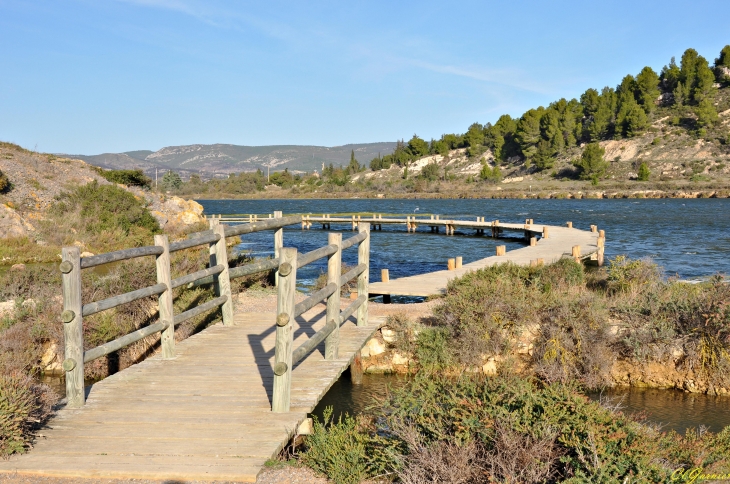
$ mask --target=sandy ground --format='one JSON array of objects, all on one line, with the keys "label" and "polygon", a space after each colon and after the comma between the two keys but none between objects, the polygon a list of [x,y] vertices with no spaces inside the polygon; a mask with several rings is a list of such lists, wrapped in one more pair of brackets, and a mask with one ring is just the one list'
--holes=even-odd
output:
[{"label": "sandy ground", "polygon": [[[8,474],[0,474],[0,484],[154,484],[214,484],[208,481],[170,480],[120,479],[98,478],[88,479],[27,476]],[[277,468],[265,468],[259,476],[257,484],[327,484],[328,480],[318,476],[310,469],[305,467],[284,466]],[[392,304],[369,303],[369,313],[371,317],[386,316],[404,312],[414,319],[421,319],[430,317],[437,301],[426,302],[406,305]],[[238,296],[236,302],[236,310],[247,312],[273,312],[276,308],[276,293],[268,288],[263,290],[250,290]],[[341,303],[343,309],[349,304],[349,299],[343,298]],[[302,294],[297,294],[297,301],[303,300],[306,296]],[[234,480],[227,484],[234,484]]]}]

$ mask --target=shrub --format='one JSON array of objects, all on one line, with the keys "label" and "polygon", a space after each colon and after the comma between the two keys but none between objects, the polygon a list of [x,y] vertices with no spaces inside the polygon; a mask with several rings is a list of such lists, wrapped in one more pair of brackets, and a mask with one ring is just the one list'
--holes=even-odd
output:
[{"label": "shrub", "polygon": [[29,377],[18,374],[0,375],[0,456],[6,457],[11,454],[23,453],[30,448],[36,430],[47,421],[52,412],[52,406],[58,398],[47,385],[36,383]]},{"label": "shrub", "polygon": [[324,412],[322,423],[315,415],[313,433],[305,438],[304,445],[306,450],[302,457],[302,462],[317,472],[326,476],[336,484],[357,484],[366,478],[373,477],[386,473],[394,467],[393,449],[399,444],[377,434],[364,418],[357,419],[348,415],[340,416],[335,424],[332,417],[332,407],[327,407]]},{"label": "shrub", "polygon": [[99,170],[99,173],[107,180],[111,182],[131,186],[137,186],[145,188],[151,188],[151,179],[147,177],[141,169],[136,169],[134,170]]},{"label": "shrub", "polygon": [[10,181],[6,175],[1,171],[0,172],[0,193],[2,193],[8,190],[11,186]]},{"label": "shrub", "polygon": [[648,181],[650,176],[650,171],[647,164],[644,162],[642,162],[639,168],[638,173],[638,180],[641,181]]},{"label": "shrub", "polygon": [[[406,456],[418,455],[423,449],[446,445],[477,448],[471,455],[469,465],[481,468],[495,482],[553,482],[571,478],[576,482],[620,482],[630,476],[640,475],[649,482],[661,482],[672,470],[661,465],[656,457],[659,445],[651,431],[619,413],[615,413],[577,393],[570,386],[560,385],[541,386],[524,379],[505,377],[495,378],[473,375],[449,378],[430,375],[415,378],[409,385],[395,391],[383,410],[387,416],[387,426],[395,430],[396,436],[406,443]],[[417,433],[416,439],[403,432],[404,428]],[[414,459],[405,458],[406,473]]]},{"label": "shrub", "polygon": [[69,223],[75,231],[92,235],[99,235],[104,232],[113,232],[118,231],[127,236],[135,228],[144,230],[147,235],[160,231],[159,224],[147,209],[142,201],[138,199],[131,193],[114,185],[100,185],[95,181],[70,191],[62,193],[54,204],[50,207],[49,212],[52,217]]}]

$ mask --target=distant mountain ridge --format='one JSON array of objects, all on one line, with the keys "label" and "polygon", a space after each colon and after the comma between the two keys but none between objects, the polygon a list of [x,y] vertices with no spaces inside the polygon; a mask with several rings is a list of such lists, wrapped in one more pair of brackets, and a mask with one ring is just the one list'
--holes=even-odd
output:
[{"label": "distant mountain ridge", "polygon": [[304,172],[321,171],[323,165],[345,166],[349,163],[351,151],[354,151],[356,159],[362,164],[367,165],[372,158],[391,153],[396,147],[396,142],[380,142],[376,143],[350,144],[333,147],[294,145],[246,146],[227,144],[198,144],[166,147],[157,151],[141,150],[118,153],[107,153],[96,155],[63,155],[72,158],[76,158],[96,166],[109,169],[142,169],[149,175],[153,175],[156,170],[174,170],[184,177],[197,173],[206,178],[225,175],[232,173],[262,170],[281,171],[285,169],[294,172]]}]

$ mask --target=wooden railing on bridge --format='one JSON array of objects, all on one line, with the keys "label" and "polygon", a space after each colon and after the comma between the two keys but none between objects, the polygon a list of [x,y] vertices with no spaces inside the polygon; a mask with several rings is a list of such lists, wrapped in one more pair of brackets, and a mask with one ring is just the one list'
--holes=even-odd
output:
[{"label": "wooden railing on bridge", "polygon": [[[369,225],[362,224],[358,235],[343,242],[340,234],[330,234],[329,245],[297,257],[297,249],[283,248],[283,227],[301,223],[302,216],[283,217],[280,211],[270,218],[234,226],[221,226],[219,217],[210,219],[210,230],[189,235],[187,239],[169,243],[167,235],[156,235],[152,246],[128,249],[82,258],[78,247],[62,248],[62,261],[59,267],[62,274],[64,345],[65,356],[63,364],[66,382],[67,407],[81,407],[85,404],[84,365],[156,333],[161,333],[162,359],[174,358],[175,354],[174,328],[181,323],[220,306],[223,325],[233,325],[233,303],[230,280],[266,271],[276,270],[277,291],[276,347],[273,410],[281,412],[289,409],[292,367],[325,339],[327,358],[337,358],[339,325],[358,310],[358,325],[367,325],[367,304],[369,261]],[[99,301],[83,304],[81,270],[145,256],[156,256],[157,284]],[[83,318],[143,298],[157,295],[158,299],[158,322],[91,349],[84,350]],[[226,238],[273,229],[275,258],[229,269]],[[327,301],[327,325],[296,351],[292,351],[292,321],[326,297]],[[295,306],[296,269],[328,256],[328,285]],[[171,280],[170,253],[206,245],[209,247],[210,258],[209,267]],[[207,284],[214,285],[215,298],[179,314],[174,315],[172,290],[180,286]],[[344,311],[340,313],[339,302],[340,287],[357,276],[358,282],[358,298]],[[358,266],[341,276],[341,251],[358,244]]]}]

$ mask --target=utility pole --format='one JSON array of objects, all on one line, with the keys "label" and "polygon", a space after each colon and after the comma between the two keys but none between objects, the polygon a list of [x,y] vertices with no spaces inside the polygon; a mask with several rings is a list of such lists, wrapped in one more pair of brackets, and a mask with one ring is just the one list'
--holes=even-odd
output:
[{"label": "utility pole", "polygon": [[270,165],[267,165],[267,183],[270,183]]},{"label": "utility pole", "polygon": [[156,166],[155,174],[156,172],[155,181],[155,187],[157,190],[158,186],[158,169]]}]

